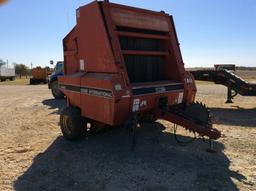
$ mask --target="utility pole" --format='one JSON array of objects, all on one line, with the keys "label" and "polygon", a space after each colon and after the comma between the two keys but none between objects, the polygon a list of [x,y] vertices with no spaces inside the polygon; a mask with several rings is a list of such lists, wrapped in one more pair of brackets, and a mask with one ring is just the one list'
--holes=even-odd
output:
[{"label": "utility pole", "polygon": [[30,76],[32,75],[32,71],[33,65],[31,61],[30,66],[31,64]]}]

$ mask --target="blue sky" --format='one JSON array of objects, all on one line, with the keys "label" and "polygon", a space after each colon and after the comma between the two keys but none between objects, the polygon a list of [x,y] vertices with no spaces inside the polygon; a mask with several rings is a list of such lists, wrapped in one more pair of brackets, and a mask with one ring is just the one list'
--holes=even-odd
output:
[{"label": "blue sky", "polygon": [[[212,66],[217,63],[233,63],[240,66],[256,66],[256,0],[156,0],[113,0],[112,2],[134,6],[158,11],[162,10],[174,16],[176,28],[181,46],[181,50],[186,67],[205,66]],[[0,58],[11,62],[23,63],[29,66],[31,61],[34,65],[49,65],[49,60],[63,60],[62,45],[62,39],[72,28],[75,24],[75,11],[78,7],[86,4],[91,1],[83,0],[10,0],[7,4],[0,6]]]}]

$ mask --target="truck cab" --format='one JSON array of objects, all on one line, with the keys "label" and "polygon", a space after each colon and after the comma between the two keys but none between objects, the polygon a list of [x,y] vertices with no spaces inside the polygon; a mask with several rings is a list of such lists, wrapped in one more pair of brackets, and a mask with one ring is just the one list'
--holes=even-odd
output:
[{"label": "truck cab", "polygon": [[55,97],[53,98],[59,99],[64,98],[64,94],[59,90],[58,77],[58,76],[62,76],[63,74],[63,61],[58,61],[56,64],[52,73],[49,77],[48,82],[48,86],[50,90],[51,88],[52,94]]}]

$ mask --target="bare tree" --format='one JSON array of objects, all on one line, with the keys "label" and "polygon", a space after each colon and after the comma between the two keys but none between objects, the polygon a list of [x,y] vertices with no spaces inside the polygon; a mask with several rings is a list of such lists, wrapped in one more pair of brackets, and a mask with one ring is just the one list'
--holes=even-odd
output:
[{"label": "bare tree", "polygon": [[15,64],[15,73],[20,76],[21,79],[21,76],[27,76],[29,72],[29,69],[26,65],[22,64]]}]

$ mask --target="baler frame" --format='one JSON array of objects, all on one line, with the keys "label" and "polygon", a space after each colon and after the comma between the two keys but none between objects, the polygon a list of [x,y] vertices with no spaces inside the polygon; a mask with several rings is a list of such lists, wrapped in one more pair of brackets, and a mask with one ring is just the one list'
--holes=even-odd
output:
[{"label": "baler frame", "polygon": [[[110,3],[106,1],[100,2],[96,1],[78,9],[77,12],[77,24],[67,36],[63,39],[64,49],[64,76],[59,77],[60,87],[66,96],[69,107],[65,110],[61,116],[61,125],[63,133],[68,139],[74,139],[80,136],[83,132],[80,126],[84,126],[87,120],[99,126],[109,125],[113,126],[125,124],[130,119],[136,119],[136,124],[146,117],[152,115],[156,118],[161,118],[182,125],[186,128],[199,133],[202,136],[207,136],[211,139],[216,139],[220,137],[220,133],[208,126],[208,111],[202,115],[207,124],[201,124],[191,118],[195,119],[193,112],[205,112],[205,107],[200,104],[194,103],[195,97],[196,89],[193,77],[190,73],[185,71],[178,40],[172,16],[169,15],[162,11],[157,12]],[[73,126],[77,126],[79,133],[74,133],[78,136],[67,135],[67,123],[65,122],[66,116],[70,117],[74,124],[70,126],[72,131]],[[174,107],[179,108],[179,113],[174,113],[170,110]],[[72,108],[79,117],[78,118],[73,115]],[[73,118],[79,119],[79,123],[75,122]]]}]

